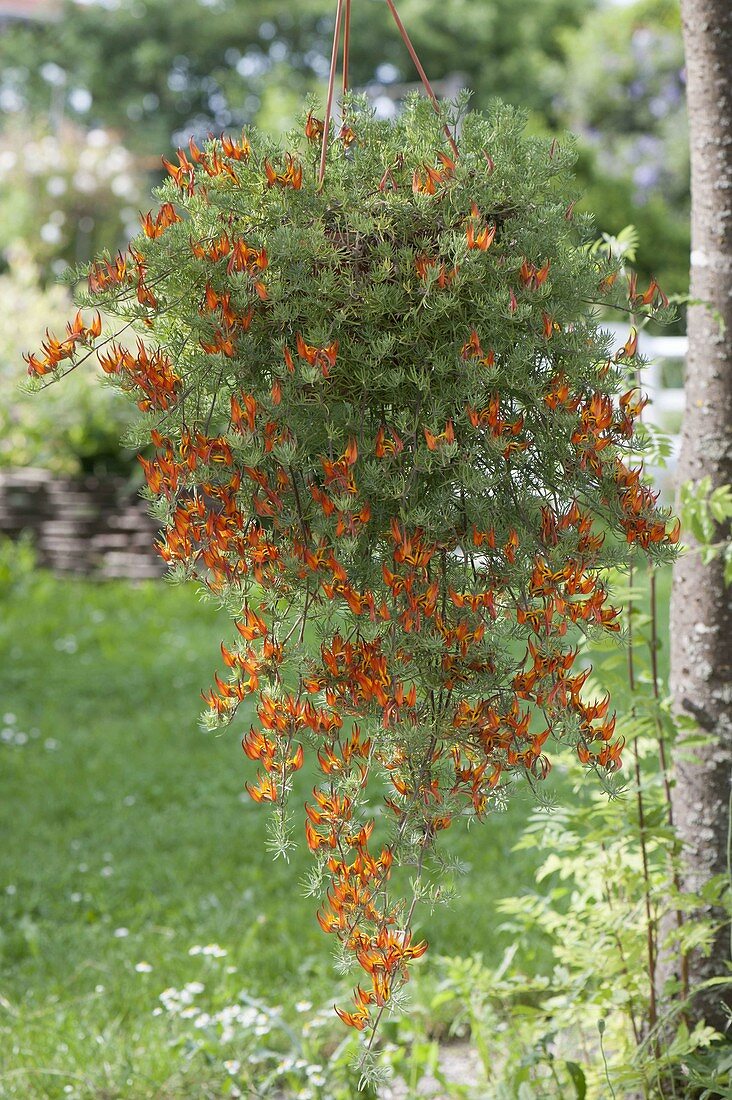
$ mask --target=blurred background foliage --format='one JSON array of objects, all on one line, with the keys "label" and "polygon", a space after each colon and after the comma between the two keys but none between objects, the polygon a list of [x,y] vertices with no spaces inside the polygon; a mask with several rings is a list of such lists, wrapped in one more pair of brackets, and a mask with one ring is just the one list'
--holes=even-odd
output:
[{"label": "blurred background foliage", "polygon": [[[278,134],[294,123],[308,93],[323,100],[335,6],[333,0],[176,0],[104,0],[82,3],[75,0],[0,0],[0,266],[5,294],[25,302],[0,350],[0,404],[21,402],[12,379],[24,374],[18,350],[36,344],[45,288],[70,264],[83,263],[102,248],[124,247],[137,224],[137,214],[153,205],[150,192],[163,176],[159,157],[189,139],[253,124]],[[431,78],[451,88],[468,87],[479,110],[495,95],[526,108],[533,132],[576,135],[578,184],[600,230],[614,235],[631,222],[639,229],[638,271],[642,281],[655,274],[668,294],[685,294],[688,284],[688,165],[682,44],[677,0],[545,0],[523,5],[507,0],[477,4],[464,0],[402,0],[399,10]],[[379,114],[393,114],[404,86],[416,80],[410,61],[382,0],[361,0],[353,5],[351,77],[354,87],[367,90]],[[16,449],[6,432],[7,415],[0,427],[2,462],[47,464],[47,447]],[[99,434],[99,418],[81,445],[87,452]],[[113,405],[107,394],[99,398],[102,418]],[[94,461],[81,451],[77,467]],[[28,279],[33,264],[35,292]]]},{"label": "blurred background foliage", "polygon": [[[137,168],[156,177],[160,155],[187,138],[251,123],[278,133],[293,122],[307,92],[320,92],[327,72],[334,6],[332,0],[301,0],[295,5],[276,0],[177,0],[118,0],[104,3],[66,3],[56,19],[9,23],[0,41],[0,103],[4,109],[4,143],[20,128],[28,138],[36,119],[44,119],[64,152],[34,150],[25,172],[54,171],[58,158],[84,158],[85,149],[71,153],[65,148],[85,141],[73,128],[110,131],[135,154]],[[581,179],[601,229],[614,233],[630,222],[659,227],[661,235],[641,232],[650,255],[640,258],[680,288],[685,284],[688,172],[683,97],[683,61],[677,0],[644,0],[624,6],[598,0],[547,0],[523,6],[504,0],[477,5],[466,0],[403,0],[400,11],[430,76],[439,80],[458,73],[480,110],[494,95],[529,109],[535,129],[575,132],[579,138]],[[383,2],[368,0],[353,5],[351,81],[358,87],[372,86],[377,109],[389,113],[393,101],[378,90],[416,77]],[[120,211],[132,203],[134,172],[116,145],[107,155],[106,166],[124,179],[117,192]],[[73,188],[88,195],[91,217],[107,204],[108,188],[80,182],[76,172]],[[9,233],[2,213],[3,239]]]},{"label": "blurred background foliage", "polygon": [[17,117],[10,116],[0,135],[0,242],[7,265],[10,250],[21,242],[48,277],[61,274],[69,264],[83,263],[104,248],[121,243],[139,230],[138,210],[149,203],[149,180],[130,151],[104,127],[85,128],[68,120],[53,128],[46,119],[25,112]]},{"label": "blurred background foliage", "polygon": [[135,418],[135,410],[101,377],[101,372],[83,368],[75,371],[60,385],[52,387],[41,396],[23,392],[19,387],[23,367],[22,354],[30,346],[38,346],[46,328],[61,333],[74,310],[68,287],[42,281],[40,267],[22,241],[16,241],[5,253],[6,270],[0,274],[0,299],[4,307],[0,314],[0,469],[18,467],[41,467],[55,474],[71,475],[94,474],[124,474],[137,477],[138,465],[131,450],[120,447],[120,440]]}]

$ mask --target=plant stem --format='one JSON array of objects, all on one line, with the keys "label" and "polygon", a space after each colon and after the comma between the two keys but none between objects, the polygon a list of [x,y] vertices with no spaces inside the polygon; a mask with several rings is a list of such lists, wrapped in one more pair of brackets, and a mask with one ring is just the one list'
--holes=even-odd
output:
[{"label": "plant stem", "polygon": [[[635,779],[644,890],[644,904],[646,915],[647,962],[649,982],[649,1026],[652,1030],[656,1026],[657,1018],[656,993],[656,950],[650,893],[650,882],[646,836],[645,807],[642,793],[640,760],[636,741],[633,746]],[[633,650],[633,599],[628,601],[628,683],[631,694],[636,692],[636,684]],[[632,589],[633,577],[633,567],[631,562],[629,576],[629,584]],[[631,710],[631,716],[635,716],[635,705]]]},{"label": "plant stem", "polygon": [[[649,586],[651,629],[650,651],[652,683],[654,698],[657,705],[660,701],[660,685],[657,654],[658,648],[658,612],[655,567],[651,564],[649,568],[650,580]],[[662,771],[667,812],[667,820],[670,829],[673,833],[675,828],[667,757],[659,718],[656,714],[657,739],[660,765]],[[689,992],[689,968],[687,955],[679,944],[680,970],[682,989],[682,997],[687,1000]],[[682,891],[675,851],[671,855],[672,880],[678,896]],[[684,920],[682,910],[678,907],[675,914],[677,929],[682,930]]]}]

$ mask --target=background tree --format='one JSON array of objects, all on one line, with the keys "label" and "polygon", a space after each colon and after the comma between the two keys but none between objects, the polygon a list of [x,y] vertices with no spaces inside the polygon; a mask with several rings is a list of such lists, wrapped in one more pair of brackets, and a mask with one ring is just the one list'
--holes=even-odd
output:
[{"label": "background tree", "polygon": [[[129,142],[157,159],[174,134],[186,138],[256,121],[275,84],[292,96],[291,122],[306,90],[327,76],[335,3],[331,0],[300,0],[296,6],[277,0],[207,6],[204,19],[199,0],[182,0],[173,7],[162,0],[127,1],[116,7],[67,3],[60,23],[37,24],[6,32],[0,45],[1,86],[18,102],[44,109],[65,90],[68,109],[125,132]],[[399,9],[431,78],[457,71],[463,72],[480,109],[492,95],[549,115],[561,57],[561,29],[578,26],[598,0],[549,0],[517,10],[513,0],[497,0],[482,6],[459,1],[446,6],[438,0],[404,0]],[[374,79],[414,80],[413,69],[383,1],[364,0],[353,5],[351,77],[356,86]]]},{"label": "background tree", "polygon": [[656,274],[667,293],[687,293],[688,281],[689,227],[689,158],[683,47],[678,0],[641,0],[626,7],[606,6],[589,13],[579,26],[569,26],[560,33],[565,67],[557,84],[554,105],[560,121],[579,141],[578,177],[583,195],[582,208],[595,211],[599,229],[615,234],[632,222],[639,232],[639,249],[634,263],[643,278]]},{"label": "background tree", "polygon": [[[732,481],[732,349],[728,338],[732,327],[732,9],[727,0],[681,0],[687,66],[692,178],[691,304],[688,317],[689,348],[686,385],[686,411],[678,476],[681,483],[710,476],[712,488]],[[685,853],[684,886],[693,892],[702,889],[714,875],[727,873],[732,725],[732,601],[721,556],[707,564],[692,548],[676,564],[672,602],[671,683],[677,711],[693,718],[714,740],[696,752],[694,762],[679,754],[673,800],[675,817]],[[721,929],[709,958],[696,955],[691,960],[691,985],[725,972],[730,960],[729,929]],[[729,1023],[722,1001],[732,1008],[732,993],[712,990],[697,998],[695,1012],[722,1030]]]},{"label": "background tree", "polygon": [[[482,111],[494,95],[529,110],[532,130],[555,134],[565,127],[578,135],[580,157],[576,169],[585,198],[583,209],[594,211],[600,229],[615,233],[630,223],[637,225],[642,242],[637,266],[642,280],[655,275],[668,293],[685,293],[688,286],[688,160],[683,89],[683,57],[677,0],[638,0],[626,7],[592,0],[549,0],[517,9],[511,0],[495,0],[483,5],[433,0],[401,0],[399,7],[430,76],[436,79],[458,72],[473,93],[473,106]],[[255,6],[241,2],[208,6],[203,20],[199,0],[183,0],[172,8],[160,0],[122,1],[116,8],[68,3],[59,23],[9,28],[0,40],[0,101],[10,119],[20,111],[50,114],[53,126],[65,117],[82,125],[115,129],[153,175],[160,170],[160,152],[189,139],[254,122],[267,132],[280,133],[292,124],[306,93],[319,93],[327,70],[335,5],[332,0],[302,0],[296,5],[267,0]],[[385,85],[416,79],[383,0],[361,0],[353,5],[351,77],[357,87],[377,80]]]}]

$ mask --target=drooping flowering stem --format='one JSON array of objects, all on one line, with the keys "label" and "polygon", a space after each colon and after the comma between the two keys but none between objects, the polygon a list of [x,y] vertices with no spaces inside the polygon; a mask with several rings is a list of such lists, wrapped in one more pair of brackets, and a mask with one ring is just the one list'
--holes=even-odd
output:
[{"label": "drooping flowering stem", "polygon": [[[618,396],[638,350],[635,336],[614,352],[584,299],[630,300],[615,265],[589,253],[558,185],[564,170],[555,146],[522,138],[519,118],[507,108],[466,119],[458,162],[449,155],[441,123],[424,99],[415,99],[389,128],[354,109],[331,157],[327,195],[304,167],[328,125],[308,114],[301,140],[277,150],[264,137],[218,138],[177,153],[159,212],[143,216],[141,236],[124,255],[92,263],[82,304],[115,315],[138,329],[137,347],[114,341],[100,355],[102,370],[144,411],[150,448],[140,456],[149,496],[165,523],[158,550],[175,576],[195,578],[233,615],[235,637],[221,649],[225,670],[204,695],[210,727],[234,722],[243,702],[254,701],[257,714],[243,732],[242,749],[258,771],[245,784],[252,799],[274,810],[273,845],[285,850],[285,806],[308,755],[316,778],[303,823],[318,882],[328,884],[316,920],[356,961],[364,976],[342,1021],[370,1034],[428,945],[413,938],[416,900],[391,897],[392,868],[417,861],[421,872],[442,832],[463,819],[483,820],[517,781],[536,787],[552,768],[553,746],[567,746],[593,776],[610,785],[623,754],[608,696],[593,699],[583,689],[591,670],[576,667],[580,635],[616,635],[621,627],[604,576],[635,545],[652,560],[669,561],[679,531],[631,463],[641,402],[634,389]],[[101,344],[99,324],[81,315],[58,340],[50,335],[27,366],[40,385]],[[328,118],[340,37],[349,7],[338,4]],[[382,813],[370,810],[369,777],[386,786]],[[653,286],[641,296],[652,311],[660,297]]]}]

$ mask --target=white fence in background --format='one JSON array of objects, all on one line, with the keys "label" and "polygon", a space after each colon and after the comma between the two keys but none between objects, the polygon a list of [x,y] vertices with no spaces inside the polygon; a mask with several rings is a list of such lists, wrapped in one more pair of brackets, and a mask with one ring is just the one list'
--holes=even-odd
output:
[{"label": "white fence in background", "polygon": [[[668,463],[669,472],[673,472],[680,445],[680,432],[684,406],[683,378],[688,345],[687,336],[653,336],[642,330],[639,335],[638,354],[650,362],[641,371],[641,389],[650,398],[648,420],[671,437],[673,452]],[[609,323],[603,326],[613,333],[616,338],[618,348],[624,345],[629,336],[630,326],[625,324]]]}]

